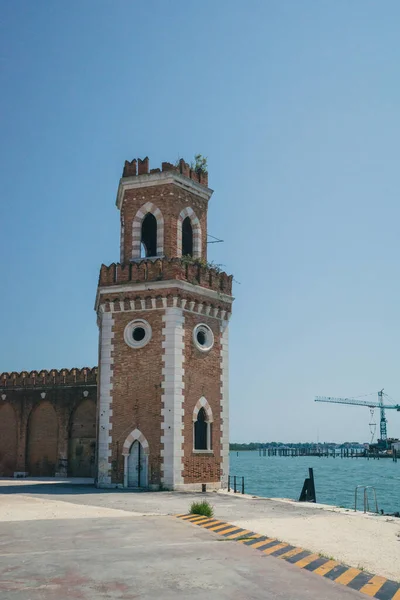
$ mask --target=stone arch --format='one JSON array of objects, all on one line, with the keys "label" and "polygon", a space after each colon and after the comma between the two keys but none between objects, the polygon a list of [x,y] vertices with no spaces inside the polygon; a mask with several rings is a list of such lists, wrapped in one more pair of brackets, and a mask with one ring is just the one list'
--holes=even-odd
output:
[{"label": "stone arch", "polygon": [[48,401],[42,401],[33,409],[29,417],[28,426],[27,453],[27,469],[30,476],[54,476],[56,471],[58,442],[58,421],[56,413],[52,404]]},{"label": "stone arch", "polygon": [[124,443],[122,451],[122,455],[128,456],[131,447],[134,441],[139,441],[143,448],[144,453],[147,455],[149,454],[149,445],[144,435],[136,428],[128,435]]},{"label": "stone arch", "polygon": [[11,477],[16,470],[17,458],[17,420],[14,408],[10,403],[5,403],[0,408],[0,476]]},{"label": "stone arch", "polygon": [[164,219],[160,209],[151,202],[146,202],[137,212],[132,223],[132,259],[136,259],[140,258],[141,250],[141,245],[142,223],[146,215],[150,213],[156,218],[157,224],[157,256],[162,256],[164,252]]},{"label": "stone arch", "polygon": [[93,399],[87,398],[82,400],[71,414],[69,426],[68,455],[68,475],[72,477],[94,477],[95,473],[96,426],[96,405]]},{"label": "stone arch", "polygon": [[191,222],[193,233],[193,258],[200,258],[202,254],[202,241],[201,228],[200,221],[191,207],[185,207],[181,212],[178,218],[177,227],[177,255],[178,257],[182,256],[182,228],[183,222],[188,216]]},{"label": "stone arch", "polygon": [[205,412],[207,416],[207,421],[210,423],[214,422],[213,421],[213,416],[211,407],[205,397],[201,397],[197,402],[194,409],[193,414],[193,421],[197,421],[198,414],[201,408],[204,408]]},{"label": "stone arch", "polygon": [[147,487],[149,478],[149,445],[145,437],[138,429],[134,429],[127,437],[123,445],[122,454],[124,458],[124,487]]}]

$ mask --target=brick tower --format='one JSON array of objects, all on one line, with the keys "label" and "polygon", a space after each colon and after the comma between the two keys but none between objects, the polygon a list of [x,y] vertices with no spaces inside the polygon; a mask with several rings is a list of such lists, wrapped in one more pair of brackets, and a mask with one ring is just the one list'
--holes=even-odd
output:
[{"label": "brick tower", "polygon": [[228,325],[232,304],[232,277],[207,264],[207,210],[212,191],[208,186],[208,173],[194,171],[181,159],[178,166],[162,162],[162,169],[149,169],[149,159],[125,162],[116,202],[121,218],[120,262],[101,267],[96,302],[99,331],[99,352],[97,482],[98,487],[120,486],[174,489],[200,489],[206,483],[208,489],[219,488],[228,475],[229,457],[228,408]]}]

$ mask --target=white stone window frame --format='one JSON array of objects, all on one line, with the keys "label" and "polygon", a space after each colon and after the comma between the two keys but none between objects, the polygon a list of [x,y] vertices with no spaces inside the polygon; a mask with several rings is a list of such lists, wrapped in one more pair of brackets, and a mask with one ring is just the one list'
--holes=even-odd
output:
[{"label": "white stone window frame", "polygon": [[[211,407],[205,397],[201,397],[196,404],[193,413],[193,453],[200,454],[213,454],[214,452],[212,448],[211,425],[214,421]],[[206,423],[207,427],[206,432],[206,439],[207,449],[195,449],[195,423],[197,422],[198,414],[202,407],[205,411],[206,415]]]},{"label": "white stone window frame", "polygon": [[[126,344],[130,347],[134,349],[138,349],[142,348],[148,344],[152,337],[152,330],[151,326],[148,322],[143,319],[135,319],[127,324],[124,330],[124,340]],[[145,332],[145,335],[143,339],[139,341],[134,340],[133,336],[133,332],[137,327],[143,328]]]},{"label": "white stone window frame", "polygon": [[[161,210],[151,202],[147,202],[138,210],[132,222],[132,260],[136,260],[141,259],[141,247],[142,227],[142,223],[146,215],[149,213],[153,214],[157,222],[157,257],[163,256],[164,252],[164,219]],[[155,257],[147,257],[151,259]]]},{"label": "white stone window frame", "polygon": [[[193,342],[196,348],[200,351],[204,353],[209,352],[213,348],[215,340],[213,332],[211,328],[207,324],[203,323],[199,323],[194,327],[192,336]],[[197,336],[200,331],[205,335],[206,339],[206,343],[203,345],[198,342]]]},{"label": "white stone window frame", "polygon": [[181,212],[178,218],[177,229],[177,256],[180,257],[182,256],[182,230],[183,222],[187,216],[189,217],[191,222],[193,234],[193,258],[201,258],[202,254],[202,238],[201,227],[200,222],[194,211],[191,207],[185,207]]}]

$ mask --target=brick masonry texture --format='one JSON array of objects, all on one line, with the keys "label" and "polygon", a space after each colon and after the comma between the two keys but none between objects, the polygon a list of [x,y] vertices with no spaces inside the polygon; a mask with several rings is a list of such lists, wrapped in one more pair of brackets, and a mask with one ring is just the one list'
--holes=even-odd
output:
[{"label": "brick masonry texture", "polygon": [[[112,441],[111,446],[112,452],[111,461],[112,471],[111,482],[123,484],[123,475],[124,463],[122,451],[125,440],[133,430],[138,429],[148,441],[150,450],[149,459],[149,474],[148,479],[150,484],[159,484],[161,475],[161,426],[162,362],[162,311],[115,312],[113,329],[114,335],[112,391],[113,398],[112,405]],[[124,329],[131,321],[137,319],[144,319],[149,323],[152,329],[152,337],[148,344],[142,348],[131,348],[124,341]]]},{"label": "brick masonry texture", "polygon": [[[185,370],[184,381],[185,387],[184,440],[184,484],[220,481],[221,471],[221,457],[219,432],[221,423],[220,392],[221,365],[220,354],[220,323],[217,319],[213,319],[202,315],[195,315],[185,312]],[[211,454],[196,454],[193,449],[194,445],[193,434],[193,413],[197,402],[201,397],[205,397],[211,407],[213,415],[212,434],[213,442]],[[192,341],[193,328],[200,323],[205,323],[212,329],[215,341],[212,349],[208,352],[204,353],[197,349]]]},{"label": "brick masonry texture", "polygon": [[187,207],[191,207],[199,220],[202,234],[201,239],[201,249],[203,258],[207,258],[207,201],[173,184],[167,184],[154,187],[126,190],[121,209],[121,224],[124,228],[123,263],[127,263],[131,260],[133,243],[132,236],[132,225],[137,213],[146,202],[151,202],[161,211],[164,221],[164,232],[163,253],[165,257],[170,258],[177,256],[177,223],[181,211]]},{"label": "brick masonry texture", "polygon": [[[95,408],[97,384],[97,368],[81,370],[43,371],[41,377],[38,372],[6,373],[0,374],[0,476],[13,476],[14,472],[25,472],[33,476],[74,475],[77,461],[69,465],[70,454],[83,456],[78,462],[83,463],[85,448],[78,442],[83,438],[90,441],[92,454],[94,455],[95,433]],[[85,476],[90,476],[91,472],[88,459]],[[71,447],[75,444],[73,453]]]}]

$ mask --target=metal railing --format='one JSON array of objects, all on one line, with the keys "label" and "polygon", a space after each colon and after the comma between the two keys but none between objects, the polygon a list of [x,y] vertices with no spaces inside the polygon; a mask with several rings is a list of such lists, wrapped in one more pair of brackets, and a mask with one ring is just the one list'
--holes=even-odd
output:
[{"label": "metal railing", "polygon": [[369,489],[373,490],[373,494],[374,498],[376,513],[379,513],[376,492],[375,487],[371,486],[367,486],[359,485],[355,487],[355,506],[354,510],[356,511],[357,509],[358,489],[363,489],[364,490],[363,494],[364,506],[364,513],[369,512],[370,512],[369,507],[369,502],[368,491]]},{"label": "metal railing", "polygon": [[232,487],[232,481],[233,483],[233,489],[234,493],[239,493],[238,481],[237,480],[241,479],[241,483],[240,485],[241,489],[240,493],[244,494],[245,492],[245,484],[244,477],[239,477],[235,475],[233,476],[229,475],[228,478],[228,492],[230,492]]}]

